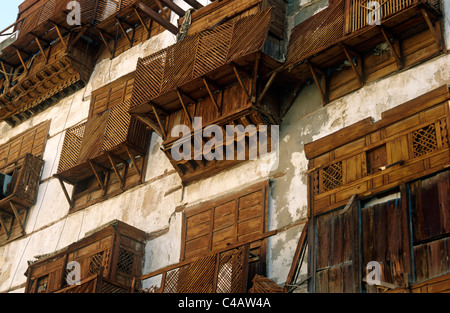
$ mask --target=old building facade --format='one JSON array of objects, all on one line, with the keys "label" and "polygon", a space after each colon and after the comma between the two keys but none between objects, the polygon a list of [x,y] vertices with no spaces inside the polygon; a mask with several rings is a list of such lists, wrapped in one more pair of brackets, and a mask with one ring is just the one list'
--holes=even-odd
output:
[{"label": "old building facade", "polygon": [[17,22],[2,33],[14,32],[2,45],[1,65],[0,131],[0,292],[357,292],[438,292],[450,290],[449,237],[450,233],[449,62],[446,44],[450,41],[449,6],[447,1],[427,0],[364,1],[360,0],[121,0],[76,1],[26,0],[20,5]]}]

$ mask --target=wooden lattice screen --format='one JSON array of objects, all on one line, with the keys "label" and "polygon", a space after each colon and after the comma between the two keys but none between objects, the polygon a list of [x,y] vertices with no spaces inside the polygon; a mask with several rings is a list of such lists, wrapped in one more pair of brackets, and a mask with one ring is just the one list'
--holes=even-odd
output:
[{"label": "wooden lattice screen", "polygon": [[[242,293],[246,291],[247,285],[247,281],[249,254],[249,243],[241,246],[225,251],[199,258],[191,262],[184,263],[179,266],[175,266],[162,273],[163,276],[160,287],[154,287],[141,291],[146,292],[149,290],[164,293]],[[152,276],[144,278],[146,279],[152,277]]]},{"label": "wooden lattice screen", "polygon": [[139,59],[136,72],[131,108],[138,106],[174,89],[189,81],[202,76],[208,72],[247,54],[262,50],[267,34],[273,10],[269,9],[238,20],[223,24],[212,29],[188,36],[180,42],[147,57]]},{"label": "wooden lattice screen", "polygon": [[42,157],[44,152],[49,130],[50,125],[50,121],[46,121],[30,129],[11,139],[7,142],[0,146],[0,170],[7,165],[15,162],[29,153],[37,157]]}]

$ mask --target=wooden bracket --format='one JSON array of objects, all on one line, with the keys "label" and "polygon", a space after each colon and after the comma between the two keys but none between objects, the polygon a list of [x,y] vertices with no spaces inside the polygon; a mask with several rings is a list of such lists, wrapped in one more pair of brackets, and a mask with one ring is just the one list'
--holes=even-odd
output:
[{"label": "wooden bracket", "polygon": [[261,54],[257,52],[253,70],[252,82],[251,99],[252,103],[256,103],[257,96],[257,92],[259,73],[259,69],[261,61]]},{"label": "wooden bracket", "polygon": [[151,120],[148,116],[137,114],[133,114],[136,118],[145,124],[152,130],[158,134],[159,136],[163,138],[164,137],[162,132],[159,126]]},{"label": "wooden bracket", "polygon": [[[313,65],[311,62],[307,61],[307,63],[309,66],[311,73],[318,88],[321,96],[322,97],[323,105],[326,105],[329,101],[328,97],[327,84],[327,79],[325,73]],[[317,74],[321,75],[322,77],[322,81],[319,81]]]},{"label": "wooden bracket", "polygon": [[[403,68],[403,63],[401,59],[401,55],[400,46],[397,38],[388,31],[385,27],[381,26],[379,26],[380,29],[383,36],[385,40],[389,46],[392,52],[392,54],[397,63],[397,66],[399,70]],[[394,46],[389,38],[389,37],[393,38],[396,43],[395,46]],[[400,47],[397,50],[396,46]]]},{"label": "wooden bracket", "polygon": [[424,8],[420,8],[421,12],[429,28],[435,39],[435,40],[439,47],[441,51],[444,49],[443,44],[441,38],[441,36],[439,36],[428,14]]},{"label": "wooden bracket", "polygon": [[167,138],[167,134],[165,130],[164,126],[162,122],[162,120],[155,106],[153,105],[152,104],[152,109],[154,114],[156,118],[162,135],[163,135],[163,139],[166,140]]},{"label": "wooden bracket", "polygon": [[67,44],[64,39],[60,30],[60,26],[57,24],[51,21],[49,22],[52,24],[53,24],[57,32],[58,36],[63,44],[65,49],[66,51],[68,47]]},{"label": "wooden bracket", "polygon": [[23,222],[21,221],[19,213],[16,206],[13,201],[10,201],[10,205],[12,210],[13,210],[14,215],[17,221],[18,222],[21,229],[22,234],[26,233],[25,232],[25,228]]},{"label": "wooden bracket", "polygon": [[183,99],[183,95],[181,91],[177,88],[176,91],[180,102],[187,118],[189,122],[191,127],[192,127],[192,118]]},{"label": "wooden bracket", "polygon": [[57,175],[54,175],[58,180],[62,189],[64,193],[65,197],[69,204],[69,207],[72,208],[73,206],[73,201],[69,195],[65,185],[61,177]]},{"label": "wooden bracket", "polygon": [[120,19],[117,16],[116,18],[117,22],[119,27],[123,34],[126,38],[129,44],[132,46],[133,43],[132,42],[122,24]]},{"label": "wooden bracket", "polygon": [[183,1],[187,3],[195,9],[199,9],[203,7],[203,5],[197,1],[195,0],[185,0]]},{"label": "wooden bracket", "polygon": [[185,11],[171,0],[160,0],[160,2],[164,3],[167,7],[180,17],[184,17],[185,15]]},{"label": "wooden bracket", "polygon": [[118,157],[107,151],[106,154],[112,166],[116,176],[119,180],[121,184],[120,183],[120,188],[123,190],[125,182],[126,166],[126,161],[124,164],[124,170],[123,177],[120,175],[116,165],[112,158],[113,156],[117,158],[119,158]]},{"label": "wooden bracket", "polygon": [[149,37],[151,32],[151,30],[146,24],[144,20],[137,9],[134,7],[133,9],[141,24],[144,28],[147,34],[147,37]]},{"label": "wooden bracket", "polygon": [[259,105],[269,89],[277,76],[279,72],[274,72],[269,79],[260,95],[258,99],[257,104]]},{"label": "wooden bracket", "polygon": [[[344,52],[348,61],[351,65],[352,69],[360,83],[360,87],[364,86],[365,81],[363,76],[362,65],[362,60],[361,56],[356,53],[349,48],[342,44],[340,46]],[[359,61],[359,63],[361,67],[360,69],[357,68],[353,61],[352,55],[356,57]]]},{"label": "wooden bracket", "polygon": [[138,3],[137,1],[137,7],[146,14],[152,19],[173,34],[177,35],[178,33],[178,27],[177,27],[164,18],[152,9],[143,3],[139,1]]},{"label": "wooden bracket", "polygon": [[49,63],[48,62],[48,58],[47,55],[46,55],[44,50],[40,42],[39,38],[35,36],[35,40],[45,60],[45,64]]},{"label": "wooden bracket", "polygon": [[205,86],[212,101],[216,109],[220,116],[221,112],[221,109],[218,104],[212,92],[211,88],[211,84],[204,76],[202,79]]},{"label": "wooden bracket", "polygon": [[3,218],[2,214],[0,212],[0,224],[3,229],[4,229],[6,234],[7,240],[10,238],[11,234],[12,227],[13,223],[11,221],[11,224],[9,228],[6,225],[6,223],[4,219]]},{"label": "wooden bracket", "polygon": [[138,174],[140,178],[140,181],[142,184],[143,180],[144,166],[145,162],[142,162],[142,167],[140,170],[136,163],[134,155],[131,152],[128,146],[125,146],[126,151],[134,167],[138,173]]},{"label": "wooden bracket", "polygon": [[241,77],[235,64],[232,64],[232,67],[236,77],[241,87],[242,87],[246,94],[249,100],[250,101],[251,101],[251,97],[244,83],[243,82]]},{"label": "wooden bracket", "polygon": [[104,194],[106,194],[106,187],[101,178],[99,173],[97,171],[94,165],[92,160],[88,160],[88,162],[96,178],[99,185],[103,191]]}]

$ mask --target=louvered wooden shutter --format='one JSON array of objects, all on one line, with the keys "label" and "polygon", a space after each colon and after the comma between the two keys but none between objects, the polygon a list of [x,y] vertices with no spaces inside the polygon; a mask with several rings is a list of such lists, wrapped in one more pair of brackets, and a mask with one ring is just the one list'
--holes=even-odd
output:
[{"label": "louvered wooden shutter", "polygon": [[249,242],[253,238],[266,232],[266,221],[268,194],[268,182],[251,187],[231,196],[206,203],[194,208],[186,210],[183,222],[181,258],[182,260],[216,251],[229,245],[237,242],[242,243]]},{"label": "louvered wooden shutter", "polygon": [[44,152],[49,130],[50,125],[50,121],[46,121],[32,128],[13,138],[6,143],[0,146],[0,170],[7,165],[15,162],[19,159],[23,157],[28,153],[32,154],[38,157],[42,157]]}]

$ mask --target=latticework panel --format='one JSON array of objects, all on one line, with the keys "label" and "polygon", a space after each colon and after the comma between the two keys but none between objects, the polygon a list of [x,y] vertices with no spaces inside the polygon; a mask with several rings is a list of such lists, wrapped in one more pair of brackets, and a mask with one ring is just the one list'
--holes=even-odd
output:
[{"label": "latticework panel", "polygon": [[262,50],[268,34],[268,30],[273,10],[269,9],[241,19],[232,21],[219,26],[212,30],[207,30],[187,37],[183,40],[165,49],[147,57],[139,59],[136,71],[131,108],[136,107],[163,94],[175,89],[183,84],[200,77],[248,53]]},{"label": "latticework panel", "polygon": [[219,267],[217,281],[217,286],[216,293],[241,293],[245,291],[244,289],[246,284],[245,269],[246,271],[245,256],[245,248],[246,247],[242,246],[237,249],[225,252],[220,255]]},{"label": "latticework panel", "polygon": [[64,171],[73,167],[77,164],[78,155],[79,155],[86,125],[86,122],[68,129],[65,136],[62,149],[59,163],[58,168],[58,173]]},{"label": "latticework panel", "polygon": [[174,89],[192,78],[192,73],[195,60],[192,56],[196,54],[196,50],[198,46],[198,35],[187,37],[179,43],[172,46],[167,51],[163,79],[161,87],[161,92],[163,93]]},{"label": "latticework panel", "polygon": [[414,157],[419,157],[435,150],[438,148],[438,144],[435,123],[417,130],[412,133],[412,137],[413,151]]},{"label": "latticework panel", "polygon": [[336,163],[331,165],[324,168],[322,172],[322,187],[324,192],[334,189],[342,185],[343,181],[342,164],[342,162],[338,162]]},{"label": "latticework panel", "polygon": [[105,268],[104,269],[104,273],[107,273],[108,267],[108,263],[110,251],[111,250],[107,249],[94,254],[90,257],[89,264],[89,268],[88,275],[94,275],[99,273],[101,267]]},{"label": "latticework panel", "polygon": [[224,63],[228,54],[228,49],[230,45],[231,37],[233,32],[234,24],[226,24],[212,30],[208,30],[201,33],[199,37],[193,73],[193,77],[199,77],[215,69],[219,65]]},{"label": "latticework panel", "polygon": [[165,293],[235,293],[244,292],[247,279],[246,275],[247,271],[247,250],[245,246],[244,246],[217,254],[212,254],[199,259],[191,263],[179,267],[166,272],[164,282],[161,290]]},{"label": "latticework panel", "polygon": [[345,20],[344,16],[345,8],[345,0],[340,0],[338,3],[323,10],[294,28],[291,34],[287,56],[286,65],[292,65],[299,62],[316,51],[329,45],[337,41],[344,36],[344,30]]},{"label": "latticework panel", "polygon": [[130,100],[124,102],[117,105],[110,109],[104,137],[102,142],[101,151],[107,151],[125,142],[127,138],[128,130],[130,125],[131,117],[129,113],[128,114]]},{"label": "latticework panel", "polygon": [[133,274],[134,254],[131,252],[120,247],[119,251],[117,265],[117,271],[128,275],[132,275]]}]

